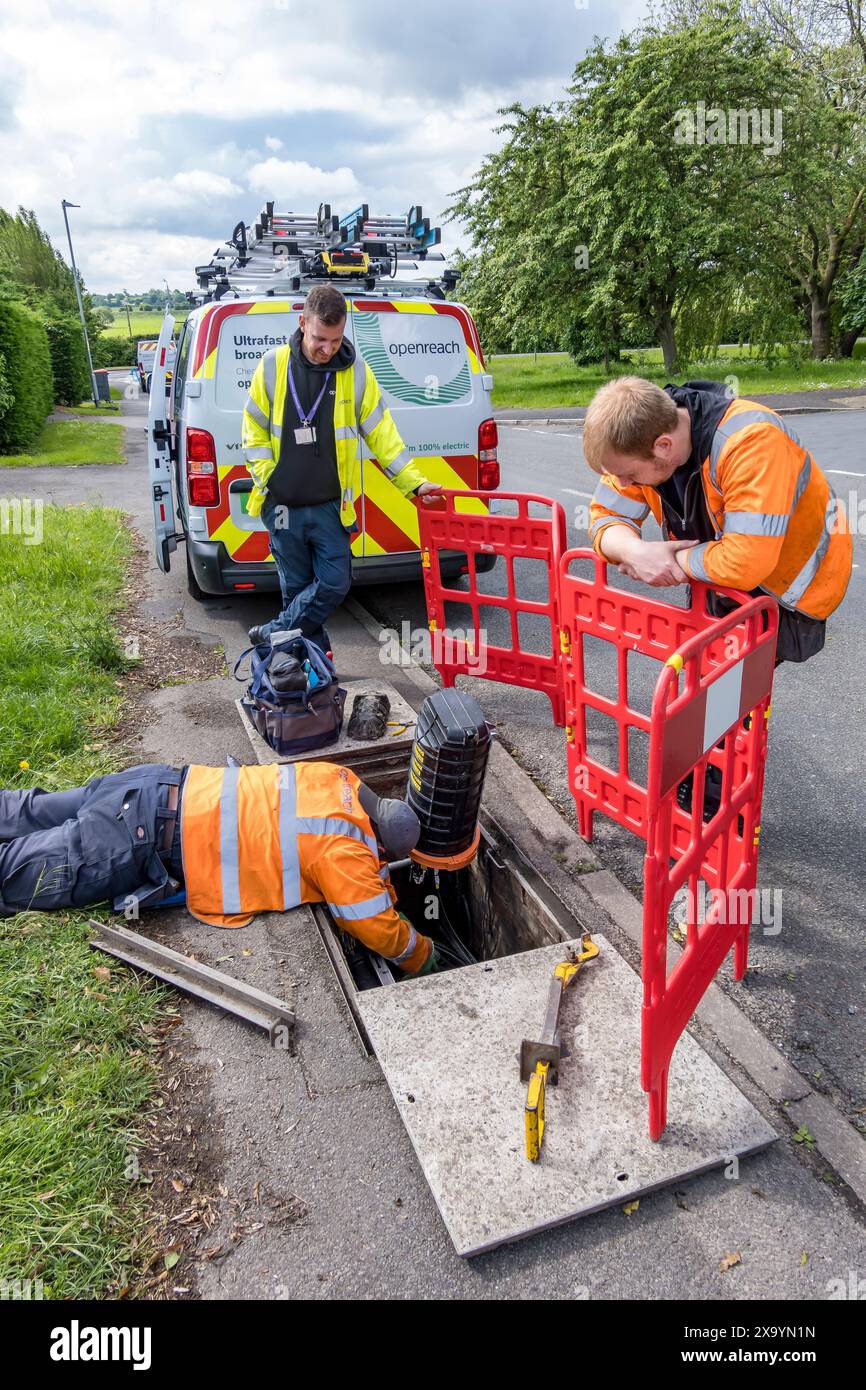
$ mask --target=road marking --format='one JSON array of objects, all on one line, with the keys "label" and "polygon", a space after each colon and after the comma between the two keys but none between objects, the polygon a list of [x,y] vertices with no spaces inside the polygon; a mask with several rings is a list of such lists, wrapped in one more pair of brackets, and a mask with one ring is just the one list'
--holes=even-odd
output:
[{"label": "road marking", "polygon": [[850,470],[824,470],[824,471],[834,475],[852,476],[860,478],[866,478],[866,474],[852,471]]},{"label": "road marking", "polygon": [[563,488],[562,491],[568,494],[591,500],[594,494],[569,488]]}]

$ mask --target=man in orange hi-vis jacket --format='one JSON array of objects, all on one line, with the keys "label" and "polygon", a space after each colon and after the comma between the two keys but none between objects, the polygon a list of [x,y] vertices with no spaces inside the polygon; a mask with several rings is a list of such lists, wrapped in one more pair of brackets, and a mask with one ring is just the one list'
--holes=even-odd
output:
[{"label": "man in orange hi-vis jacket", "polygon": [[430,973],[437,965],[432,944],[398,910],[386,863],[406,857],[418,842],[421,824],[406,802],[376,796],[351,770],[328,762],[303,762],[229,767],[145,765],[93,780],[86,786],[52,794],[37,789],[0,791],[0,916],[112,900],[116,910],[170,903],[184,884],[188,911],[208,924],[224,927],[246,926],[258,912],[287,910],[304,903],[326,902],[338,926],[411,975]]},{"label": "man in orange hi-vis jacket", "polygon": [[[718,382],[698,381],[661,388],[638,377],[623,377],[602,387],[591,402],[584,422],[583,445],[586,462],[601,476],[590,506],[590,537],[597,553],[631,577],[651,585],[674,585],[696,579],[713,586],[773,596],[780,607],[776,661],[804,662],[824,647],[826,619],[844,598],[852,567],[852,539],[843,510],[821,469],[784,419],[755,401],[732,398]],[[711,764],[706,773],[703,814],[706,821],[719,810],[722,775]],[[651,512],[663,531],[662,541],[643,540],[640,527]],[[721,615],[735,607],[733,601],[710,591],[709,610]],[[692,810],[692,774],[677,787],[680,806]]]},{"label": "man in orange hi-vis jacket", "polygon": [[[772,595],[779,603],[778,661],[804,661],[824,647],[826,618],[841,603],[851,574],[852,542],[844,512],[823,472],[783,418],[755,401],[732,398],[720,383],[698,381],[662,389],[638,377],[623,377],[603,386],[591,402],[584,424],[583,445],[588,466],[602,475],[592,499],[590,534],[595,550],[625,573],[650,585],[672,585],[695,579],[710,585]],[[651,512],[663,530],[663,541],[642,540],[640,527]],[[715,595],[715,612],[727,611],[724,600]]]}]

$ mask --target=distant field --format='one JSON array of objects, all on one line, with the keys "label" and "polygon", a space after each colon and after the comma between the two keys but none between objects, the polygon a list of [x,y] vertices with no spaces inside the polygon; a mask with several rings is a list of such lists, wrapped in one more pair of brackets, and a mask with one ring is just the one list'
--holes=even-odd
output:
[{"label": "distant field", "polygon": [[[489,365],[494,377],[493,404],[500,407],[564,407],[585,405],[610,376],[632,374],[663,384],[671,378],[663,368],[661,349],[651,348],[623,352],[623,360],[607,375],[602,365],[576,366],[567,353],[492,357]],[[735,390],[741,395],[866,386],[866,341],[859,340],[852,359],[826,362],[807,361],[799,365],[784,358],[771,369],[739,345],[720,348],[716,358],[691,363],[686,371],[675,375],[674,380],[679,382],[700,377],[724,381],[733,376]]]},{"label": "distant field", "polygon": [[[163,314],[156,312],[132,311],[129,316],[132,330],[131,338],[158,337],[163,319]],[[104,330],[105,336],[126,338],[130,336],[126,313],[118,310],[112,310],[113,316],[112,324]],[[185,319],[189,310],[174,310],[176,329]]]}]

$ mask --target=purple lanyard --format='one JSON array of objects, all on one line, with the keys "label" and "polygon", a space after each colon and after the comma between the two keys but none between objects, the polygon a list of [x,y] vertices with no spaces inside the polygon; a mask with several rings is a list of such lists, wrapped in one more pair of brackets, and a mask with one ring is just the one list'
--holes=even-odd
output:
[{"label": "purple lanyard", "polygon": [[329,370],[326,374],[324,383],[310,411],[309,416],[305,418],[298,395],[292,371],[291,359],[289,359],[288,375],[289,385],[294,405],[303,428],[308,428],[314,420],[325,393],[332,374]]}]

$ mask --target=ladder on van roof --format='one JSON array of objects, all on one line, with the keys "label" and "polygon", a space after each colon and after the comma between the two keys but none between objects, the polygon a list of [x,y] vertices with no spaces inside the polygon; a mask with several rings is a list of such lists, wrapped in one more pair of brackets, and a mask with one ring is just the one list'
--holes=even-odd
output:
[{"label": "ladder on van roof", "polygon": [[442,253],[431,250],[441,242],[441,228],[432,226],[420,206],[412,206],[404,217],[372,216],[366,203],[341,219],[331,212],[331,204],[321,203],[316,214],[274,213],[274,202],[268,202],[253,225],[237,224],[229,240],[216,249],[210,263],[195,267],[199,288],[187,297],[196,305],[228,296],[267,295],[297,293],[327,279],[350,291],[370,291],[379,288],[388,294],[442,297],[455,286],[459,274],[447,266],[440,277],[427,280],[398,280],[399,270],[422,269],[427,261],[446,261]]}]

